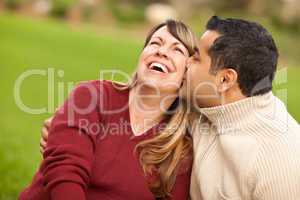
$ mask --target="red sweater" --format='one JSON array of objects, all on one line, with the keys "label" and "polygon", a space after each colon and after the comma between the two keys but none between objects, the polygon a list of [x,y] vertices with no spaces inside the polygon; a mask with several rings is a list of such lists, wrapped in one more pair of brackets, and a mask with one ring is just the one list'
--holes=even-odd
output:
[{"label": "red sweater", "polygon": [[[155,199],[148,187],[146,182],[153,181],[153,177],[145,177],[134,150],[136,145],[141,141],[152,137],[165,124],[163,122],[149,130],[140,136],[134,136],[131,128],[128,107],[128,90],[122,91],[118,90],[108,81],[89,81],[81,84],[73,90],[68,99],[56,114],[51,125],[47,147],[44,154],[44,159],[30,186],[21,193],[19,199],[22,200],[66,200],[70,199],[75,200],[151,200]],[[181,200],[188,199],[191,167],[192,162],[185,162],[178,175],[172,193],[172,199],[177,200]]]}]

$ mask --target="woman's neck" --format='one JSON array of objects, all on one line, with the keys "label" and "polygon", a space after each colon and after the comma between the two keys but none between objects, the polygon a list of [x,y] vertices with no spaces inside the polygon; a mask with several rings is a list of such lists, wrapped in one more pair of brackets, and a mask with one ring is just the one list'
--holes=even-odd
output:
[{"label": "woman's neck", "polygon": [[145,85],[141,87],[137,86],[131,89],[129,93],[129,109],[131,125],[135,135],[139,135],[143,133],[157,124],[165,118],[165,113],[175,100],[177,96],[173,94],[168,93],[159,91],[157,88]]}]

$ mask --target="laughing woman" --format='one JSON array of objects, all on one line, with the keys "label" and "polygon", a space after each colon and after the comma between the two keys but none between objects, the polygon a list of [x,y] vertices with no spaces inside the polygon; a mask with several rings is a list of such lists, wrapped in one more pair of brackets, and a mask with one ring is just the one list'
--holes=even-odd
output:
[{"label": "laughing woman", "polygon": [[132,81],[126,85],[117,84],[110,81],[89,81],[78,85],[73,91],[62,107],[56,112],[49,129],[49,136],[45,150],[43,154],[44,159],[30,186],[23,191],[20,196],[20,200],[64,200],[68,199],[77,200],[143,200],[164,199],[183,200],[189,198],[189,186],[192,161],[192,145],[190,137],[186,131],[187,113],[184,104],[178,104],[178,91],[181,85],[186,68],[187,59],[197,51],[195,35],[182,23],[177,21],[170,20],[155,27],[147,36],[144,47],[141,53],[137,69]]}]

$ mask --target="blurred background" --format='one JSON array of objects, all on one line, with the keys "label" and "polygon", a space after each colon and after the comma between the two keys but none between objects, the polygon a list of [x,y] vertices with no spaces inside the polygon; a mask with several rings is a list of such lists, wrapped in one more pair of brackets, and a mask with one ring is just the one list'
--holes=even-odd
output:
[{"label": "blurred background", "polygon": [[[184,21],[200,36],[209,17],[213,15],[218,15],[224,17],[236,17],[256,21],[264,25],[273,35],[280,51],[280,59],[277,76],[274,82],[274,93],[286,102],[289,112],[300,122],[300,107],[296,105],[300,99],[298,76],[300,76],[300,0],[166,0],[162,1],[136,0],[0,0],[0,84],[1,88],[0,123],[0,199],[7,200],[16,199],[19,193],[30,181],[40,162],[39,144],[40,132],[44,119],[53,114],[54,110],[63,100],[59,94],[67,94],[70,88],[77,82],[83,80],[98,79],[100,70],[111,69],[116,69],[131,73],[135,68],[146,34],[154,24],[159,23],[167,18],[176,18]],[[17,96],[27,106],[33,108],[45,108],[42,113],[30,114],[21,109],[16,100],[16,86],[17,80],[22,80],[22,74],[33,70],[41,75],[27,76],[20,86]],[[113,77],[117,80],[122,80],[122,77]]]}]

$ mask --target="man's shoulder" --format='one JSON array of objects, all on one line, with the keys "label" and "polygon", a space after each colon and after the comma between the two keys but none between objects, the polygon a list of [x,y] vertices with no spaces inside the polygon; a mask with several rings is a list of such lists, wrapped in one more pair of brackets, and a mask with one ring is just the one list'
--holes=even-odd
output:
[{"label": "man's shoulder", "polygon": [[298,167],[300,168],[300,129],[298,124],[290,123],[284,130],[280,130],[277,128],[273,128],[274,133],[267,135],[266,134],[261,137],[256,137],[257,144],[256,153],[255,159],[257,163],[264,163],[267,165],[278,164],[278,166],[286,166],[289,162],[292,167],[292,163],[298,163]]}]

